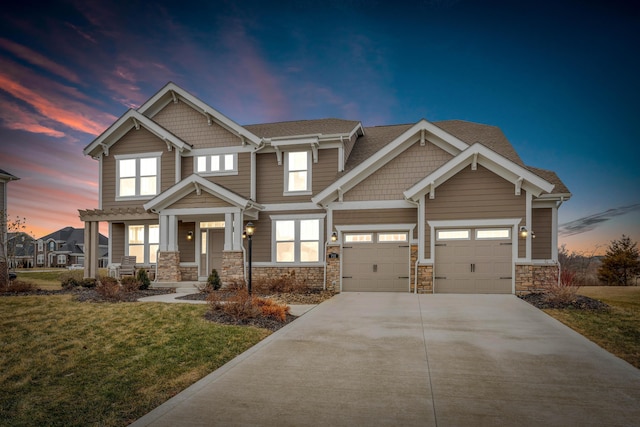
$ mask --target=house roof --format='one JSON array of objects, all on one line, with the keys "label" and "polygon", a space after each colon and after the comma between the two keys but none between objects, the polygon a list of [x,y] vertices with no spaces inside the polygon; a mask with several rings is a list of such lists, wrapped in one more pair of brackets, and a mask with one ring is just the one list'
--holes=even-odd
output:
[{"label": "house roof", "polygon": [[[76,228],[69,226],[56,231],[49,234],[38,239],[43,241],[52,240],[62,243],[62,242],[66,242],[66,244],[84,244],[84,228]],[[99,245],[108,245],[108,238],[101,234],[99,234]]]},{"label": "house roof", "polygon": [[564,194],[571,195],[570,191],[557,175],[555,172],[530,166],[524,166],[529,170],[547,181],[555,185],[553,193],[558,194]]},{"label": "house roof", "polygon": [[0,179],[9,181],[14,180],[18,180],[21,179],[17,177],[2,169],[0,169]]},{"label": "house roof", "polygon": [[291,136],[312,135],[324,135],[349,134],[362,124],[358,121],[354,121],[331,118],[324,119],[291,121],[271,123],[246,125],[243,127],[254,134],[262,138],[287,137]]},{"label": "house roof", "polygon": [[364,128],[364,135],[357,140],[352,150],[345,167],[345,172],[349,171],[377,152],[383,147],[407,130],[411,128],[415,124],[403,124],[401,125],[396,125],[369,127]]}]

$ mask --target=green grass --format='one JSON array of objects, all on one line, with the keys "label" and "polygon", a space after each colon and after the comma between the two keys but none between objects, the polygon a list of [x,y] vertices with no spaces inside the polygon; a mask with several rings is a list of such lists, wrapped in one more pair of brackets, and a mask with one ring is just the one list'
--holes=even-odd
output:
[{"label": "green grass", "polygon": [[268,330],[215,324],[202,319],[207,305],[138,303],[102,304],[76,302],[68,295],[54,296],[0,297],[0,422],[1,426],[48,425],[72,426],[79,425],[123,426],[138,418],[269,335]]},{"label": "green grass", "polygon": [[640,369],[640,287],[581,287],[577,293],[605,302],[612,307],[608,312],[597,312],[569,309],[548,309],[544,311],[605,349]]},{"label": "green grass", "polygon": [[[61,288],[61,275],[71,274],[76,275],[81,279],[84,274],[82,270],[76,270],[72,271],[65,269],[36,270],[36,271],[26,269],[16,271],[18,279],[32,283],[41,289],[50,290],[57,290]],[[107,275],[107,269],[100,269],[99,272],[102,275]]]}]

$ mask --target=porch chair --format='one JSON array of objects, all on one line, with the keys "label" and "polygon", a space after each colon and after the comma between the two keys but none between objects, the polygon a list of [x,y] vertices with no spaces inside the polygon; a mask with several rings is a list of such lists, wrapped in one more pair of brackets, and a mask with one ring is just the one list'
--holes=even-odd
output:
[{"label": "porch chair", "polygon": [[120,278],[127,275],[134,276],[135,274],[135,270],[136,256],[123,256],[119,270],[119,274]]}]

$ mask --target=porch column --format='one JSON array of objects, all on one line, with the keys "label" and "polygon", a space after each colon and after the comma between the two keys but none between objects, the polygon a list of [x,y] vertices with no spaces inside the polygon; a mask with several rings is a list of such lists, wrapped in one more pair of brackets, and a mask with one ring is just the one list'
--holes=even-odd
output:
[{"label": "porch column", "polygon": [[172,252],[178,252],[179,248],[178,247],[178,232],[177,219],[175,215],[168,215],[168,244],[167,251]]},{"label": "porch column", "polygon": [[160,234],[159,239],[160,239],[159,244],[159,248],[160,252],[166,252],[168,249],[168,215],[159,215],[159,230]]},{"label": "porch column", "polygon": [[225,237],[224,244],[224,250],[227,251],[233,250],[233,230],[234,226],[233,219],[233,213],[225,213],[225,224],[224,233]]},{"label": "porch column", "polygon": [[243,222],[243,218],[242,211],[237,211],[239,212],[234,213],[235,218],[234,222],[233,245],[233,250],[239,251],[242,250],[242,244]]},{"label": "porch column", "polygon": [[99,255],[98,250],[98,226],[99,222],[95,221],[85,221],[84,234],[84,278],[98,278],[98,259]]}]

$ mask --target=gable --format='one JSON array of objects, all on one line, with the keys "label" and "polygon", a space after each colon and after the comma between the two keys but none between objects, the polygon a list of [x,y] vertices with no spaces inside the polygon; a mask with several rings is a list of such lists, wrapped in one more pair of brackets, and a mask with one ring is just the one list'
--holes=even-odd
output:
[{"label": "gable", "polygon": [[167,207],[167,209],[179,209],[202,208],[218,208],[231,207],[233,205],[205,191],[203,191],[198,194],[194,187],[194,190],[176,202]]},{"label": "gable", "polygon": [[242,145],[241,139],[236,135],[213,121],[207,119],[204,115],[182,101],[178,100],[177,102],[170,102],[152,118],[153,120],[186,142],[192,145],[194,149],[205,148],[211,148]]},{"label": "gable", "polygon": [[422,146],[417,142],[369,176],[350,190],[344,194],[344,201],[389,200],[404,200],[403,192],[421,179],[434,171],[453,157],[453,156],[430,142]]}]

